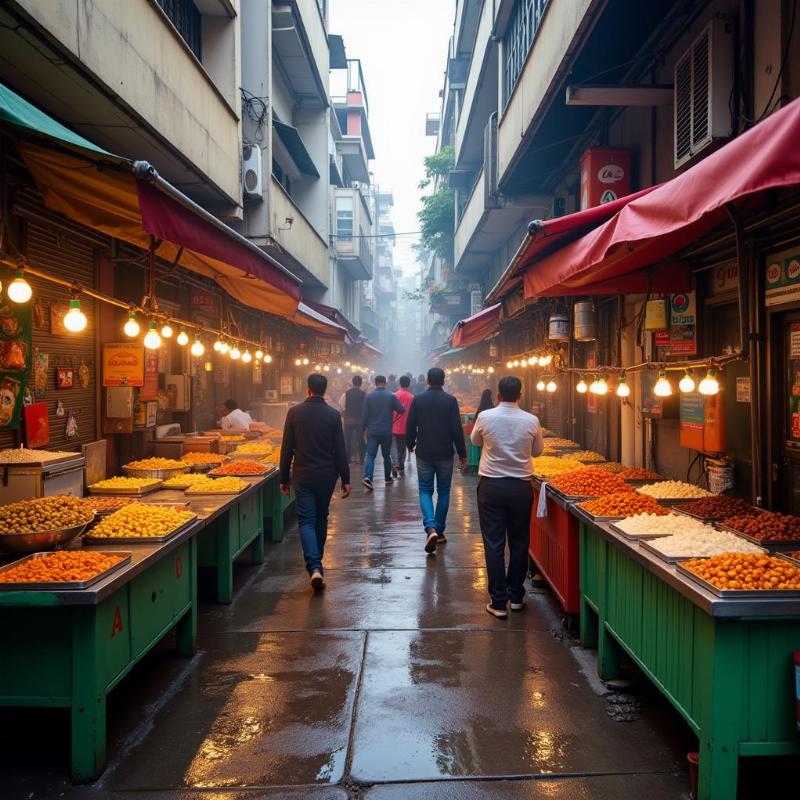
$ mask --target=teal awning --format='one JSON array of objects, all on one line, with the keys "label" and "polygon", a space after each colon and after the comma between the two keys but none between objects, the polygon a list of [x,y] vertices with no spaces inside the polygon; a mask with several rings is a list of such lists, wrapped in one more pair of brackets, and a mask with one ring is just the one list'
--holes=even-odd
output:
[{"label": "teal awning", "polygon": [[442,353],[437,357],[441,358],[445,358],[453,356],[462,353],[465,348],[452,348]]},{"label": "teal awning", "polygon": [[29,130],[51,139],[105,156],[112,156],[112,154],[72,131],[43,112],[0,83],[0,122],[6,122]]}]

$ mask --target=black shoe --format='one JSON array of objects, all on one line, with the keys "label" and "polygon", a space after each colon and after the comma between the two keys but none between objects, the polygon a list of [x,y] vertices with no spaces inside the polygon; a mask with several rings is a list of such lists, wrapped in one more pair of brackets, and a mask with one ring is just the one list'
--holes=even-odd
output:
[{"label": "black shoe", "polygon": [[447,542],[447,538],[445,534],[443,533],[439,533],[437,534],[437,538],[436,540],[437,544],[442,544]]},{"label": "black shoe", "polygon": [[372,492],[373,490],[373,485],[372,480],[366,477],[365,476],[362,480],[362,485],[368,490],[366,491]]},{"label": "black shoe", "polygon": [[438,534],[436,530],[432,528],[428,528],[430,529],[426,529],[427,539],[424,548],[426,553],[431,554],[435,553],[436,550]]},{"label": "black shoe", "polygon": [[394,479],[391,477],[385,479],[385,483],[386,485],[390,485],[394,483]]},{"label": "black shoe", "polygon": [[392,478],[396,479],[398,476],[398,467],[395,465],[393,465],[391,470],[391,474]]},{"label": "black shoe", "polygon": [[313,589],[316,592],[322,591],[325,587],[322,575],[319,571],[315,570],[311,576],[310,582]]}]

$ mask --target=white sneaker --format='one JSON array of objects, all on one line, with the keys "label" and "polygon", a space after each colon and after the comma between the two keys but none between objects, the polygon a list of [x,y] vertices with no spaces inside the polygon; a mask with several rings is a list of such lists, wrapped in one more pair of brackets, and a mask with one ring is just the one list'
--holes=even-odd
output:
[{"label": "white sneaker", "polygon": [[523,611],[526,605],[526,601],[523,599],[520,603],[510,602],[510,609],[515,612]]},{"label": "white sneaker", "polygon": [[325,586],[322,574],[318,571],[315,570],[312,574],[310,580],[311,585],[315,592],[321,591]]},{"label": "white sneaker", "polygon": [[486,605],[486,611],[493,616],[498,619],[506,619],[508,616],[508,612],[504,609],[496,609],[490,603]]}]

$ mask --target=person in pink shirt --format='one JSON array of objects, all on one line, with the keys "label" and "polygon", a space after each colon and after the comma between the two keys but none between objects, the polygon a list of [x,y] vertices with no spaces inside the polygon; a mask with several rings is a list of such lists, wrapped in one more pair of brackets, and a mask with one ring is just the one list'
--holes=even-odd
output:
[{"label": "person in pink shirt", "polygon": [[409,391],[410,381],[408,376],[404,375],[399,378],[400,389],[394,394],[405,410],[401,413],[395,412],[393,416],[393,426],[392,430],[393,438],[393,458],[392,475],[396,478],[404,475],[404,468],[406,457],[406,428],[408,416],[408,410],[415,396]]}]

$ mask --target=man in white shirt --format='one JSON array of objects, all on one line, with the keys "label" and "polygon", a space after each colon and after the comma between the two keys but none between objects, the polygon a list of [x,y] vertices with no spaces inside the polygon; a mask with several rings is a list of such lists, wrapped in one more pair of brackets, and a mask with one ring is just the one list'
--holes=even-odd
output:
[{"label": "man in white shirt", "polygon": [[[542,429],[537,417],[522,410],[519,405],[522,388],[521,381],[515,377],[503,377],[498,384],[498,405],[478,415],[471,437],[472,444],[483,448],[479,464],[478,507],[491,601],[486,607],[487,612],[499,619],[506,619],[509,600],[512,611],[523,611],[525,604],[524,580],[527,573],[529,530],[533,499],[531,482],[532,472],[531,457],[540,455],[544,447]],[[509,544],[510,557],[507,572],[505,568],[505,550],[506,536]]]},{"label": "man in white shirt", "polygon": [[238,430],[249,431],[253,421],[250,415],[246,412],[238,408],[236,401],[232,399],[225,400],[224,407],[228,413],[220,418],[220,427],[224,430],[228,430],[233,429]]}]

